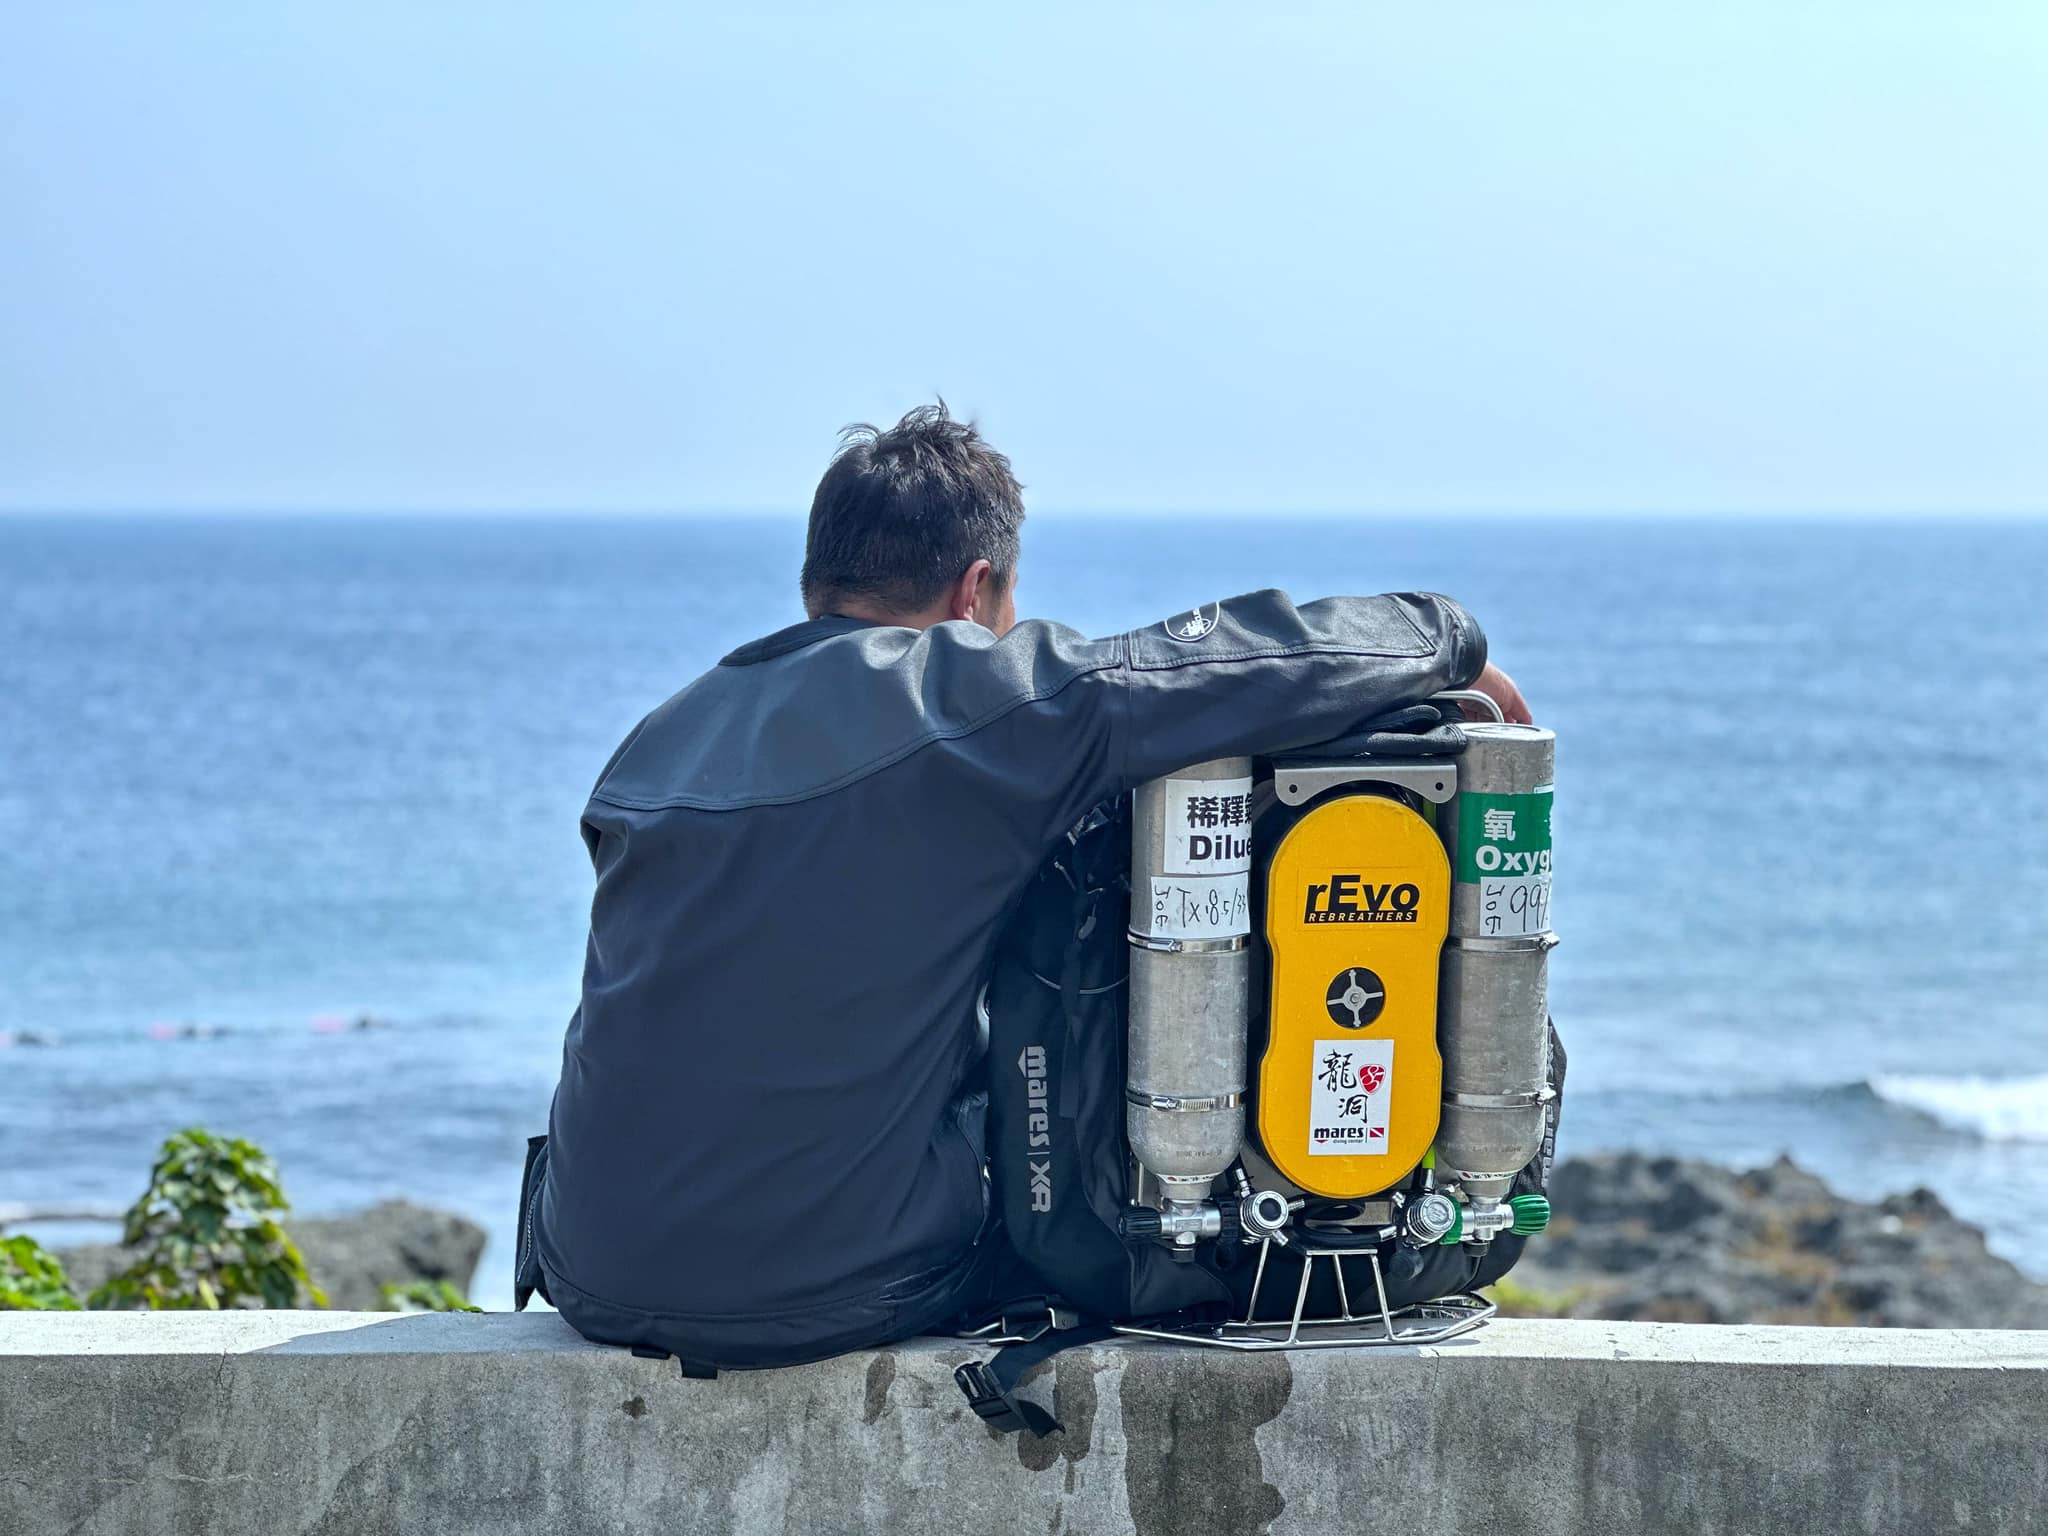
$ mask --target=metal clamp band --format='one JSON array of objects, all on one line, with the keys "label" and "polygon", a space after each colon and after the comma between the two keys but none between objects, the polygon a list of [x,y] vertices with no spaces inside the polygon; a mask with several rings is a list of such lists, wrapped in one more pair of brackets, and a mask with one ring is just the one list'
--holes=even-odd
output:
[{"label": "metal clamp band", "polygon": [[1137,1107],[1163,1112],[1210,1112],[1235,1108],[1244,1104],[1243,1092],[1232,1092],[1220,1095],[1202,1096],[1179,1096],[1159,1094],[1148,1094],[1128,1086],[1125,1091],[1126,1101]]},{"label": "metal clamp band", "polygon": [[1443,1098],[1444,1104],[1462,1107],[1497,1109],[1521,1109],[1545,1104],[1556,1098],[1556,1090],[1547,1086],[1534,1091],[1515,1094],[1486,1094],[1446,1093]]},{"label": "metal clamp band", "polygon": [[1530,935],[1490,936],[1450,934],[1445,944],[1473,951],[1505,953],[1522,951],[1546,953],[1558,946],[1561,941],[1553,931],[1546,930]]},{"label": "metal clamp band", "polygon": [[1134,930],[1127,930],[1127,940],[1131,946],[1159,953],[1223,953],[1246,949],[1250,943],[1249,935],[1207,938],[1163,938],[1141,934]]}]

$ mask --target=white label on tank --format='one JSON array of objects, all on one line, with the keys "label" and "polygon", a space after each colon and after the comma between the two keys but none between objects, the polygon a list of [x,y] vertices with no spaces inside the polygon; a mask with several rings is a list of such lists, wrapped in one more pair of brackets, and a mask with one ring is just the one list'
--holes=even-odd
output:
[{"label": "white label on tank", "polygon": [[1153,937],[1181,939],[1239,937],[1250,933],[1248,874],[1241,872],[1233,874],[1197,876],[1154,876],[1149,882],[1148,914],[1140,920],[1147,924],[1143,931]]},{"label": "white label on tank", "polygon": [[1390,1040],[1326,1040],[1316,1040],[1310,1085],[1309,1153],[1313,1155],[1383,1155],[1387,1152],[1394,1042]]},{"label": "white label on tank", "polygon": [[1250,807],[1252,780],[1248,778],[1222,780],[1167,779],[1163,874],[1171,875],[1230,875],[1249,871],[1251,859]]}]

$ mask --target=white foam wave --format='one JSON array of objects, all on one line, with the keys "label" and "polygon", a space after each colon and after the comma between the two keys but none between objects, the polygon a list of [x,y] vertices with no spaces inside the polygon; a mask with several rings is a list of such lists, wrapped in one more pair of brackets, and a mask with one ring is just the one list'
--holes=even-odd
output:
[{"label": "white foam wave", "polygon": [[1950,1127],[1993,1141],[2016,1142],[2048,1142],[2048,1074],[2015,1078],[1992,1078],[1973,1076],[1886,1075],[1873,1078],[1869,1086],[1880,1099],[1926,1114]]}]

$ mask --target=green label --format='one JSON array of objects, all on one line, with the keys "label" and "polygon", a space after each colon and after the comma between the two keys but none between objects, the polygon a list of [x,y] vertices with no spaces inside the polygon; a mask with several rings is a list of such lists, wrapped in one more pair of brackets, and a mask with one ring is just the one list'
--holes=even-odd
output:
[{"label": "green label", "polygon": [[1461,883],[1540,879],[1547,885],[1552,869],[1551,813],[1554,796],[1549,787],[1527,794],[1460,794],[1456,878]]}]

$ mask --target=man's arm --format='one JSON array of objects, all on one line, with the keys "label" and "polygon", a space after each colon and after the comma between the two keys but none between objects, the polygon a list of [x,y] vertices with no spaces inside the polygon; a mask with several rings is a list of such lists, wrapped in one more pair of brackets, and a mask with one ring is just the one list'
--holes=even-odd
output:
[{"label": "man's arm", "polygon": [[1486,674],[1486,639],[1477,624],[1453,601],[1430,593],[1331,598],[1296,606],[1282,592],[1266,591],[1237,598],[1127,634],[1121,784],[1123,789],[1193,762],[1231,755],[1262,755],[1308,747],[1344,734],[1370,718],[1446,689],[1472,686]]},{"label": "man's arm", "polygon": [[1226,600],[1120,636],[1095,641],[1041,620],[1018,625],[1000,641],[967,623],[937,626],[932,644],[916,651],[916,675],[930,712],[957,720],[938,745],[972,791],[977,815],[1009,824],[1019,856],[1035,863],[1045,846],[1101,800],[1190,764],[1226,756],[1274,754],[1331,740],[1396,707],[1482,680],[1487,644],[1477,624],[1452,600],[1428,594],[1330,598],[1296,607],[1283,592],[1265,591]]}]

